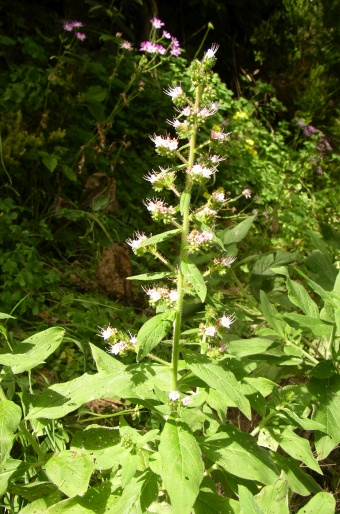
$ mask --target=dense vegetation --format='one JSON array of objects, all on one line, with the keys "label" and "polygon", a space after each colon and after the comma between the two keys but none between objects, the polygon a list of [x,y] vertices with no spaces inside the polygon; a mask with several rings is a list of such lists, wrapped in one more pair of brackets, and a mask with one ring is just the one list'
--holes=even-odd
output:
[{"label": "dense vegetation", "polygon": [[250,1],[205,1],[172,2],[175,18],[166,1],[72,2],[35,1],[32,6],[18,0],[1,9],[0,70],[1,97],[0,168],[1,299],[0,480],[2,509],[10,513],[156,512],[191,513],[334,513],[339,505],[340,382],[339,163],[339,67],[337,2],[330,0],[261,2],[249,16]]}]

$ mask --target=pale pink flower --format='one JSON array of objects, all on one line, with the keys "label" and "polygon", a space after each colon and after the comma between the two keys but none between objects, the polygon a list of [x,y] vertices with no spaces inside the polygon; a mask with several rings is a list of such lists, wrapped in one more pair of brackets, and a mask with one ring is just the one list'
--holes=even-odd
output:
[{"label": "pale pink flower", "polygon": [[206,107],[203,107],[198,113],[198,115],[204,118],[215,114],[218,110],[218,105],[216,102],[211,104],[210,108]]},{"label": "pale pink flower", "polygon": [[155,133],[152,137],[151,135],[150,138],[155,144],[156,148],[161,147],[162,147],[171,151],[173,151],[177,149],[178,145],[178,139],[175,138],[171,139],[168,135],[167,137],[157,136]]},{"label": "pale pink flower", "polygon": [[134,253],[138,250],[139,247],[142,242],[147,240],[148,238],[144,235],[146,234],[142,233],[136,232],[134,235],[135,239],[132,239],[130,238],[126,240],[127,244],[132,247],[131,248]]},{"label": "pale pink flower", "polygon": [[142,42],[140,47],[140,51],[145,51],[149,53],[157,53],[158,51],[158,45],[152,42],[148,41],[143,41],[145,42]]},{"label": "pale pink flower", "polygon": [[207,326],[209,327],[205,327],[204,333],[206,336],[213,337],[215,336],[217,330],[215,326]]},{"label": "pale pink flower", "polygon": [[169,394],[169,399],[174,402],[180,399],[180,393],[177,391],[171,391]]},{"label": "pale pink flower", "polygon": [[134,50],[133,49],[131,42],[125,40],[121,42],[119,46],[123,49],[130,51]]},{"label": "pale pink flower", "polygon": [[181,112],[182,115],[184,116],[188,116],[192,113],[191,112],[190,106],[188,106],[184,108]]},{"label": "pale pink flower", "polygon": [[180,96],[184,94],[184,92],[180,86],[176,86],[174,87],[170,87],[166,90],[164,90],[165,94],[169,95],[172,99],[178,98]]},{"label": "pale pink flower", "polygon": [[232,132],[226,133],[225,133],[222,131],[214,131],[214,129],[211,133],[211,139],[219,141],[224,141],[231,133]]},{"label": "pale pink flower", "polygon": [[191,401],[191,397],[189,396],[188,396],[182,399],[182,405],[186,407],[186,406],[190,405]]},{"label": "pale pink flower", "polygon": [[162,297],[162,295],[158,288],[152,288],[150,289],[144,289],[145,293],[149,296],[151,302],[155,303],[161,299]]},{"label": "pale pink flower", "polygon": [[63,24],[63,29],[66,31],[71,32],[73,30],[73,26],[72,22],[68,22],[66,20]]},{"label": "pale pink flower", "polygon": [[166,39],[170,39],[171,38],[171,34],[168,32],[164,30],[163,31],[163,35]]},{"label": "pale pink flower", "polygon": [[155,17],[150,20],[152,25],[153,25],[154,28],[158,29],[165,25],[166,24],[159,19]]},{"label": "pale pink flower", "polygon": [[252,192],[249,188],[245,188],[243,191],[243,195],[248,199],[251,198],[252,194]]},{"label": "pale pink flower", "polygon": [[84,41],[86,39],[86,35],[84,33],[76,32],[75,35],[78,40]]},{"label": "pale pink flower", "polygon": [[210,168],[204,167],[199,164],[195,164],[191,169],[191,170],[190,174],[195,175],[201,176],[205,178],[210,178],[213,173],[215,173],[216,169],[214,168]]},{"label": "pale pink flower", "polygon": [[225,196],[223,191],[216,191],[212,194],[211,199],[211,201],[214,203],[223,203],[225,200],[226,202]]},{"label": "pale pink flower", "polygon": [[223,315],[221,319],[220,320],[220,325],[225,328],[229,329],[231,326],[235,321],[236,320],[235,313],[233,313],[233,314],[229,316]]},{"label": "pale pink flower", "polygon": [[115,355],[119,355],[118,354],[126,349],[127,345],[124,341],[119,341],[119,342],[111,346],[110,350],[109,348],[109,353],[111,353]]},{"label": "pale pink flower", "polygon": [[171,290],[169,293],[169,297],[172,302],[176,302],[177,301],[179,296],[177,290]]}]

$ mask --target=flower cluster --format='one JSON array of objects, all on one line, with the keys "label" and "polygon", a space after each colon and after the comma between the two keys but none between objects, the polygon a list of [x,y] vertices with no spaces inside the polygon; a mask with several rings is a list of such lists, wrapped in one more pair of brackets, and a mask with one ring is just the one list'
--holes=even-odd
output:
[{"label": "flower cluster", "polygon": [[206,249],[210,247],[214,237],[213,233],[205,230],[205,231],[200,232],[199,230],[193,229],[195,230],[191,231],[187,238],[187,240],[190,246],[190,251],[193,252],[197,252],[202,249]]},{"label": "flower cluster", "polygon": [[145,204],[149,212],[151,212],[151,216],[154,221],[162,221],[165,223],[170,223],[174,219],[174,215],[176,211],[174,207],[170,206],[168,207],[165,201],[160,199],[146,200]]},{"label": "flower cluster", "polygon": [[[169,49],[170,55],[177,57],[182,53],[180,48],[179,41],[168,32],[164,30],[161,37],[157,40],[155,40],[155,34],[156,30],[160,29],[166,24],[159,19],[154,17],[150,20],[153,28],[151,35],[152,41],[143,41],[140,46],[140,50],[152,54],[156,54],[165,55]],[[168,48],[162,44],[164,39],[167,40],[171,39],[170,45],[168,45]]]},{"label": "flower cluster", "polygon": [[201,330],[204,335],[208,337],[215,337],[217,334],[220,327],[228,329],[230,329],[231,325],[236,321],[235,313],[231,314],[233,315],[226,316],[225,314],[220,318],[218,319],[216,324],[212,325],[203,325],[201,326]]},{"label": "flower cluster", "polygon": [[226,269],[230,268],[237,258],[234,256],[227,256],[225,257],[218,257],[214,258],[213,262],[212,271],[216,271],[221,275],[225,275],[226,273]]},{"label": "flower cluster", "polygon": [[140,248],[141,243],[142,243],[148,239],[145,235],[146,234],[142,233],[136,232],[134,235],[134,239],[130,238],[126,241],[129,246],[131,246],[132,251],[137,255],[141,255],[147,251],[145,247]]},{"label": "flower cluster", "polygon": [[149,299],[150,306],[154,307],[162,304],[169,307],[178,300],[178,293],[176,289],[169,289],[166,287],[154,287],[150,288],[143,288],[144,292],[148,295]]},{"label": "flower cluster", "polygon": [[108,352],[114,355],[118,355],[122,356],[126,355],[128,351],[135,351],[137,340],[137,336],[130,334],[132,333],[127,334],[123,332],[119,332],[117,329],[112,327],[109,325],[105,328],[100,328],[100,335],[103,339],[109,343],[109,347]]},{"label": "flower cluster", "polygon": [[157,173],[153,171],[143,177],[144,179],[149,181],[152,185],[153,189],[158,192],[165,188],[172,189],[175,178],[176,177],[175,172],[166,170],[160,168],[161,171]]},{"label": "flower cluster", "polygon": [[[83,23],[79,21],[75,21],[69,22],[70,21],[66,21],[64,22],[63,23],[63,29],[68,32],[72,32],[75,28],[76,29],[83,27]],[[75,33],[75,37],[80,40],[83,41],[86,39],[86,35],[84,33],[77,31]]]},{"label": "flower cluster", "polygon": [[156,152],[160,155],[162,156],[169,157],[173,156],[178,147],[178,139],[176,138],[171,139],[168,135],[165,137],[159,136],[155,134],[152,136],[150,136],[150,138],[154,143],[156,148]]},{"label": "flower cluster", "polygon": [[[301,127],[305,136],[313,139],[314,147],[317,151],[317,158],[311,158],[310,161],[315,167],[318,174],[321,175],[323,171],[321,165],[321,160],[325,157],[326,153],[332,151],[333,149],[328,140],[325,138],[323,133],[312,125],[307,125],[304,120],[300,119],[296,122],[299,127]],[[314,136],[314,138],[311,137]]]}]

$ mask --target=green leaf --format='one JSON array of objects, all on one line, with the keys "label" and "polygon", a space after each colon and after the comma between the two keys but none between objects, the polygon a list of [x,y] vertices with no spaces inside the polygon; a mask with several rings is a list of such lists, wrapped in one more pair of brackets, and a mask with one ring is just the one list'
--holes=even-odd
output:
[{"label": "green leaf", "polygon": [[55,351],[61,343],[65,332],[61,327],[51,327],[51,328],[33,335],[16,346],[12,353],[4,354],[0,355],[0,364],[1,364],[11,367],[12,372],[15,374],[21,373],[29,370],[45,362],[45,359]]},{"label": "green leaf", "polygon": [[113,497],[113,505],[116,500],[115,496],[111,494],[111,482],[105,482],[101,484],[91,488],[81,497],[77,497],[66,499],[48,507],[46,511],[36,511],[38,510],[30,511],[26,514],[46,514],[87,514],[91,513],[100,514],[105,514],[109,512],[116,512],[122,514],[122,511],[115,511],[110,501]]},{"label": "green leaf", "polygon": [[244,395],[242,391],[241,383],[237,381],[233,373],[226,371],[212,360],[205,356],[186,350],[183,354],[185,357],[186,363],[193,373],[202,380],[210,387],[218,391],[231,400],[245,415],[249,419],[251,419],[251,412],[249,400]]},{"label": "green leaf", "polygon": [[[0,464],[0,499],[5,494],[8,489],[8,484],[12,477],[24,476],[24,475],[28,470],[28,466],[25,466],[21,460],[13,459],[9,457],[6,460],[4,464]],[[19,468],[22,468],[19,472]]]},{"label": "green leaf", "polygon": [[47,462],[44,467],[44,469],[49,479],[66,495],[70,497],[73,497],[77,495],[82,495],[87,491],[92,472],[94,471],[93,458],[85,451],[69,450],[65,450],[54,454]]},{"label": "green leaf", "polygon": [[4,313],[0,313],[0,319],[7,319],[11,318],[12,319],[16,319],[12,316]]},{"label": "green leaf", "polygon": [[162,432],[159,448],[161,459],[161,476],[171,501],[172,508],[174,513],[190,514],[199,492],[199,487],[203,477],[204,467],[199,446],[191,431],[187,425],[181,421],[170,418],[166,423]]},{"label": "green leaf", "polygon": [[332,326],[326,323],[318,318],[316,318],[293,312],[291,313],[285,313],[284,316],[287,319],[297,323],[299,327],[308,329],[317,337],[321,336],[325,336],[329,338],[332,330]]},{"label": "green leaf", "polygon": [[120,442],[121,438],[117,429],[113,428],[108,428],[95,425],[92,425],[81,432],[76,432],[71,443],[70,449],[84,450],[91,454],[94,460],[95,469],[100,470],[107,470],[112,468],[115,463],[122,464],[129,450],[121,446]]},{"label": "green leaf", "polygon": [[138,463],[138,457],[136,453],[131,451],[125,455],[125,457],[122,463],[121,474],[121,484],[124,490],[133,478],[136,472]]},{"label": "green leaf", "polygon": [[207,287],[202,276],[200,271],[194,263],[188,259],[186,259],[181,262],[181,270],[185,278],[193,287],[195,291],[200,299],[203,304],[206,297],[207,291]]},{"label": "green leaf", "polygon": [[294,493],[304,496],[307,496],[313,493],[315,494],[321,490],[321,488],[315,480],[315,479],[305,472],[298,461],[290,457],[284,456],[276,451],[272,451],[274,452],[270,452],[271,457],[279,469],[283,470],[286,474],[289,486]]},{"label": "green leaf", "polygon": [[44,152],[46,154],[42,157],[42,161],[43,163],[50,172],[53,173],[58,164],[58,159],[53,155],[48,154]]},{"label": "green leaf", "polygon": [[289,455],[298,460],[302,462],[311,469],[322,475],[322,471],[318,463],[314,458],[310,446],[309,441],[297,435],[291,428],[287,427],[281,433],[279,430],[268,427],[268,429],[273,438],[278,442],[283,450]]},{"label": "green leaf", "polygon": [[85,374],[68,382],[53,385],[45,390],[33,403],[33,407],[25,418],[30,419],[43,418],[50,419],[56,419],[65,415],[77,409],[83,404],[95,399],[106,398],[115,398],[128,397],[132,394],[130,389],[131,383],[131,376],[126,372],[116,372],[109,375],[104,375],[100,373],[93,375]]},{"label": "green leaf", "polygon": [[282,472],[281,475],[273,484],[265,486],[255,498],[257,505],[261,508],[263,513],[278,514],[289,514],[290,512],[288,504],[288,496],[289,488],[287,479],[284,472]]},{"label": "green leaf", "polygon": [[[59,502],[61,497],[61,493],[57,490],[53,493],[46,497],[42,497],[30,503],[20,510],[20,514],[46,514],[48,511],[48,507],[52,506]],[[41,493],[46,492],[45,490]]]},{"label": "green leaf", "polygon": [[285,329],[286,323],[275,318],[279,314],[273,304],[271,304],[265,292],[261,290],[260,293],[261,306],[263,314],[270,327],[279,335],[284,338],[285,334]]},{"label": "green leaf", "polygon": [[93,85],[95,86],[90,86],[84,95],[84,98],[87,103],[97,102],[101,102],[105,100],[107,93],[107,89],[104,88],[98,85]]},{"label": "green leaf", "polygon": [[0,469],[4,465],[9,456],[11,449],[13,445],[14,435],[19,425],[21,418],[22,413],[20,407],[13,402],[9,400],[5,399],[0,401]]},{"label": "green leaf", "polygon": [[146,273],[129,277],[127,277],[127,280],[148,281],[152,281],[167,278],[174,276],[174,272],[160,272],[156,273]]},{"label": "green leaf", "polygon": [[221,233],[218,234],[218,236],[222,241],[224,245],[228,245],[240,242],[247,234],[256,216],[251,216],[246,219],[231,229],[226,229]]},{"label": "green leaf", "polygon": [[308,316],[315,318],[319,318],[319,310],[315,302],[311,298],[303,286],[297,282],[293,281],[288,277],[286,283],[288,292],[288,296],[291,302],[298,307]]},{"label": "green leaf", "polygon": [[225,425],[221,431],[207,438],[199,438],[200,444],[202,451],[212,462],[221,465],[229,474],[245,479],[260,482],[264,484],[271,484],[278,478],[279,474],[277,469],[274,463],[269,456],[268,452],[258,446],[255,439],[249,434],[242,432],[232,425]]},{"label": "green leaf", "polygon": [[220,496],[217,492],[214,482],[208,477],[205,477],[202,482],[199,494],[196,501],[194,505],[193,514],[238,514],[241,512],[239,507],[239,503],[234,500]]},{"label": "green leaf", "polygon": [[238,488],[239,502],[241,509],[241,514],[264,514],[268,511],[263,511],[258,505],[255,501],[254,497],[250,491],[244,485],[239,485]]},{"label": "green leaf", "polygon": [[112,509],[112,513],[123,514],[145,514],[150,504],[157,499],[158,493],[158,477],[148,469],[147,469],[138,477],[133,478],[127,486],[123,490],[122,495],[114,505],[114,509]]},{"label": "green leaf", "polygon": [[182,232],[182,230],[180,229],[176,229],[168,231],[167,231],[157,235],[151,237],[146,240],[141,242],[138,247],[139,248],[140,248],[156,244],[157,243],[162,242],[175,236]]},{"label": "green leaf", "polygon": [[233,340],[228,342],[227,350],[228,354],[237,355],[235,356],[241,357],[259,354],[265,353],[267,349],[271,347],[275,342],[269,339],[254,337],[255,338]]},{"label": "green leaf", "polygon": [[[308,385],[309,392],[312,394],[316,401],[312,419],[324,425],[328,435],[332,440],[334,449],[340,442],[340,375],[335,375],[327,379],[322,380],[313,377],[310,381]],[[327,448],[330,449],[330,441],[328,441]],[[328,455],[323,455],[319,458],[324,458]],[[317,443],[317,451],[319,452],[319,446]]]},{"label": "green leaf", "polygon": [[297,269],[295,270],[304,278],[305,278],[308,284],[311,288],[315,292],[324,300],[329,302],[330,304],[336,308],[336,305],[331,295],[326,291],[318,284],[312,280],[301,271]]},{"label": "green leaf", "polygon": [[141,328],[138,333],[137,338],[137,357],[139,361],[146,356],[167,334],[171,328],[176,316],[176,311],[170,311],[155,316],[146,322]]},{"label": "green leaf", "polygon": [[104,351],[96,346],[90,343],[90,347],[92,355],[97,367],[98,372],[107,375],[118,372],[119,373],[123,373],[125,369],[125,365],[113,356]]},{"label": "green leaf", "polygon": [[334,514],[336,507],[336,502],[334,497],[332,494],[325,492],[320,492],[314,496],[311,500],[298,511],[297,514]]}]

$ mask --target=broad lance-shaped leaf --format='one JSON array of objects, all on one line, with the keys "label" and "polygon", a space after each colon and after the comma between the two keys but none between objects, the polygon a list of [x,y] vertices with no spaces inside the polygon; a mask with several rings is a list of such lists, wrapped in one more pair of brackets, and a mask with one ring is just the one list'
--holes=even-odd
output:
[{"label": "broad lance-shaped leaf", "polygon": [[[281,475],[273,484],[265,486],[260,492],[260,493],[255,496],[255,500],[258,506],[262,509],[261,512],[273,514],[289,514],[290,512],[288,504],[288,498],[289,486],[287,478],[284,472],[282,472]],[[253,512],[251,511],[245,511],[248,512]]]},{"label": "broad lance-shaped leaf", "polygon": [[251,412],[249,400],[244,395],[242,391],[240,382],[237,381],[233,373],[224,370],[223,368],[207,357],[188,350],[186,350],[183,354],[189,368],[194,374],[201,379],[210,387],[229,397],[232,402],[243,412],[248,419],[251,419]]},{"label": "broad lance-shaped leaf", "polygon": [[250,513],[253,514],[266,514],[264,513],[268,511],[263,511],[257,504],[255,501],[254,497],[250,491],[249,489],[242,485],[238,485],[239,504],[240,504],[241,509],[241,513],[244,514]]},{"label": "broad lance-shaped leaf", "polygon": [[172,510],[174,514],[190,514],[198,494],[201,481],[202,481],[204,472],[204,467],[199,446],[189,427],[181,421],[170,418],[166,423],[162,432],[159,448],[159,452],[161,457],[161,476],[171,501]]},{"label": "broad lance-shaped leaf", "polygon": [[[157,500],[158,492],[158,477],[147,468],[142,474],[132,479],[127,486],[123,489],[121,497],[114,504],[112,508],[112,514],[144,514],[149,511],[147,510],[151,503]],[[109,509],[102,512],[108,513]]]},{"label": "broad lance-shaped leaf", "polygon": [[44,467],[46,473],[50,480],[66,495],[70,497],[73,497],[77,495],[83,495],[87,490],[92,473],[94,470],[93,458],[86,451],[68,450],[63,451],[55,454],[49,459]]},{"label": "broad lance-shaped leaf", "polygon": [[127,277],[127,280],[146,281],[152,281],[167,278],[174,276],[174,272],[168,271],[170,272],[166,272],[146,273],[129,277]]},{"label": "broad lance-shaped leaf", "polygon": [[333,495],[327,492],[320,492],[314,496],[311,500],[298,511],[297,514],[334,514],[336,507],[336,503],[335,499]]},{"label": "broad lance-shaped leaf", "polygon": [[13,402],[9,400],[0,401],[0,468],[4,465],[6,461],[9,456],[13,443],[14,435],[20,422],[21,418],[21,408]]},{"label": "broad lance-shaped leaf", "polygon": [[171,328],[176,316],[176,311],[170,311],[155,316],[147,321],[141,328],[138,333],[137,338],[137,359],[140,360],[146,356],[167,334]]},{"label": "broad lance-shaped leaf", "polygon": [[261,306],[263,314],[270,327],[280,336],[284,337],[285,333],[285,328],[287,325],[287,323],[283,321],[275,318],[279,314],[273,304],[271,304],[265,292],[261,290],[260,292]]},{"label": "broad lance-shaped leaf", "polygon": [[267,485],[272,483],[278,478],[279,473],[274,463],[270,457],[268,451],[258,446],[254,437],[239,430],[234,425],[224,425],[221,431],[207,438],[203,437],[198,438],[202,452],[214,463],[217,463],[229,473],[235,476],[249,480],[256,481]]},{"label": "broad lance-shaped leaf", "polygon": [[85,374],[68,382],[60,384],[56,384],[44,390],[42,394],[35,400],[33,406],[26,417],[28,419],[44,418],[51,419],[57,419],[77,409],[83,404],[95,399],[118,397],[118,398],[131,396],[131,375],[125,372],[117,372],[107,375],[100,373],[93,375]]},{"label": "broad lance-shaped leaf", "polygon": [[316,447],[319,454],[322,451],[320,458],[326,458],[326,449],[328,453],[340,443],[340,375],[335,375],[326,380],[318,379],[313,377],[310,381],[308,386],[309,392],[313,395],[316,400],[315,404],[315,409],[313,413],[312,419],[324,425],[328,435],[331,439],[324,448],[322,442],[322,438],[319,444],[317,437],[316,443]]},{"label": "broad lance-shaped leaf", "polygon": [[61,343],[65,332],[64,328],[58,327],[51,327],[51,328],[33,335],[16,346],[13,352],[0,355],[0,364],[1,364],[11,367],[12,372],[15,374],[21,373],[29,370],[45,362],[46,358],[54,352]]},{"label": "broad lance-shaped leaf", "polygon": [[188,259],[184,259],[181,264],[181,270],[186,280],[192,285],[194,289],[203,304],[205,300],[207,292],[207,287],[201,274],[201,273],[195,264]]},{"label": "broad lance-shaped leaf", "polygon": [[269,431],[272,436],[280,445],[283,450],[289,455],[298,460],[302,462],[311,469],[321,474],[323,473],[316,459],[314,459],[308,440],[305,439],[299,436],[289,428],[285,428],[281,433],[279,430],[268,428]]},{"label": "broad lance-shaped leaf", "polygon": [[319,318],[319,311],[317,306],[315,302],[311,298],[303,286],[297,282],[293,281],[288,277],[286,283],[287,286],[288,296],[291,302],[301,309],[306,315],[312,318]]},{"label": "broad lance-shaped leaf", "polygon": [[148,246],[153,245],[171,238],[175,236],[182,232],[182,230],[180,229],[175,229],[173,230],[167,231],[157,235],[153,236],[142,242],[138,245],[138,248],[140,248]]},{"label": "broad lance-shaped leaf", "polygon": [[231,229],[226,229],[221,233],[217,234],[222,241],[224,245],[228,245],[240,242],[247,234],[256,216],[251,216],[246,219]]}]

